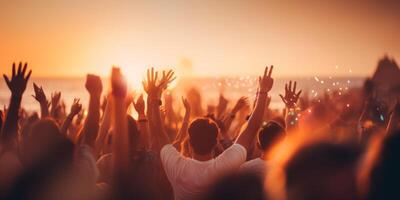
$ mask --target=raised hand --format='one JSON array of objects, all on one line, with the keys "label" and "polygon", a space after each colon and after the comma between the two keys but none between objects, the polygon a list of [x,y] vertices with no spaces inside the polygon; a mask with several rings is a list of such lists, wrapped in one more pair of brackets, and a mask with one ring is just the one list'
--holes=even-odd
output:
[{"label": "raised hand", "polygon": [[59,107],[58,106],[60,102],[61,96],[61,92],[53,92],[51,95],[51,103],[53,108]]},{"label": "raised hand", "polygon": [[267,93],[271,90],[273,85],[273,81],[274,81],[272,77],[271,77],[273,69],[273,66],[271,66],[269,71],[268,72],[268,67],[266,67],[264,73],[263,77],[259,77],[259,93]]},{"label": "raised hand", "polygon": [[297,82],[295,80],[292,88],[292,81],[290,81],[289,84],[285,84],[285,93],[284,97],[281,93],[279,96],[280,96],[282,100],[285,104],[287,108],[294,108],[296,105],[300,95],[302,91],[303,90],[301,90],[297,92],[296,91]]},{"label": "raised hand", "polygon": [[70,114],[74,116],[80,113],[82,109],[82,105],[79,101],[81,100],[76,98],[75,98],[71,107]]},{"label": "raised hand", "polygon": [[112,94],[117,97],[124,97],[124,99],[127,95],[127,84],[125,79],[122,74],[120,69],[114,67],[112,70],[111,78]]},{"label": "raised hand", "polygon": [[41,105],[44,105],[48,107],[50,104],[50,102],[48,102],[47,98],[44,92],[42,87],[40,86],[39,88],[34,82],[33,84],[35,95],[32,95],[32,97],[36,99]]},{"label": "raised hand", "polygon": [[190,104],[186,98],[182,97],[182,102],[184,106],[186,113],[188,113],[189,112],[190,114],[191,108]]},{"label": "raised hand", "polygon": [[155,72],[153,68],[147,70],[147,79],[143,80],[142,84],[143,84],[144,91],[150,96],[153,94],[155,94],[157,78],[158,78],[158,72]]},{"label": "raised hand", "polygon": [[177,78],[175,77],[174,76],[174,71],[172,70],[167,71],[169,72],[163,71],[162,72],[162,76],[159,83],[160,89],[163,90],[167,88],[168,84],[169,84]]},{"label": "raised hand", "polygon": [[236,113],[243,108],[249,104],[248,99],[247,97],[241,97],[236,103],[234,107],[231,112],[233,113],[231,114],[235,114]]},{"label": "raised hand", "polygon": [[147,80],[143,81],[143,85],[144,89],[149,96],[153,98],[160,98],[162,93],[173,80],[175,80],[174,73],[171,69],[167,72],[163,71],[161,79],[158,82],[158,72],[153,70],[155,69],[153,68],[149,69],[151,70],[147,70]]},{"label": "raised hand", "polygon": [[89,74],[88,74],[86,78],[86,81],[85,86],[90,95],[95,95],[100,96],[103,88],[102,83],[100,77],[95,75]]},{"label": "raised hand", "polygon": [[145,113],[145,104],[144,100],[143,95],[140,95],[138,99],[137,99],[135,103],[133,100],[133,104],[135,109],[139,115],[144,115]]},{"label": "raised hand", "polygon": [[4,74],[3,75],[4,78],[6,83],[12,94],[12,95],[21,96],[24,92],[26,88],[27,83],[31,75],[32,71],[31,69],[26,75],[27,65],[27,63],[26,62],[22,68],[22,63],[20,62],[18,66],[17,72],[15,63],[13,63],[12,70],[12,76],[10,81],[9,77]]}]

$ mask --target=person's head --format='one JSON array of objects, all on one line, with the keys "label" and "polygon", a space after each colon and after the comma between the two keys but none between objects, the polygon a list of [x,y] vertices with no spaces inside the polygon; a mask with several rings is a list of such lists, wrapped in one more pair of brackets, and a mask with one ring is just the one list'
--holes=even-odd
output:
[{"label": "person's head", "polygon": [[63,139],[63,138],[57,125],[56,122],[50,119],[42,119],[38,121],[33,123],[25,138],[23,142],[23,152],[25,160],[26,161],[30,160],[34,160],[38,157],[44,154],[44,152],[53,147],[54,144]]},{"label": "person's head", "polygon": [[217,138],[219,131],[217,124],[210,119],[206,118],[198,118],[194,120],[193,120],[190,125],[188,129],[189,139],[190,144],[193,150],[193,152],[199,155],[205,155],[210,154],[213,150],[217,143]]},{"label": "person's head", "polygon": [[375,162],[370,173],[370,186],[367,200],[384,199],[400,199],[400,193],[398,190],[398,185],[400,178],[400,162],[399,158],[400,150],[400,130],[398,130],[387,137],[383,142],[380,151],[380,153]]},{"label": "person's head", "polygon": [[219,179],[213,184],[211,186],[208,191],[204,196],[203,199],[212,200],[219,200],[223,199],[238,200],[246,199],[259,200],[265,200],[266,196],[264,190],[263,180],[259,178],[256,174],[247,172],[239,172],[241,173],[236,173],[228,175]]},{"label": "person's head", "polygon": [[287,198],[289,200],[308,199],[312,199],[316,200],[321,199],[341,199],[345,200],[358,199],[356,179],[356,169],[360,153],[359,149],[357,146],[349,144],[337,144],[325,142],[321,142],[308,145],[304,147],[292,155],[292,157],[287,163],[284,169],[286,175],[285,175]]},{"label": "person's head", "polygon": [[270,121],[259,130],[258,135],[258,145],[261,150],[266,151],[268,150],[278,142],[282,140],[285,137],[286,133],[284,128],[276,122],[272,121]]}]

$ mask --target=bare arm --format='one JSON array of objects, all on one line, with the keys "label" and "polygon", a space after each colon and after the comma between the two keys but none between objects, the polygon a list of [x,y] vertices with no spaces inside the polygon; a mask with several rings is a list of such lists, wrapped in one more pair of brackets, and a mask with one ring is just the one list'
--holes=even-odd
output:
[{"label": "bare arm", "polygon": [[295,81],[292,88],[292,81],[290,81],[289,84],[285,84],[285,95],[280,94],[280,96],[282,100],[285,105],[285,111],[286,111],[285,115],[286,127],[288,131],[290,131],[294,129],[298,126],[298,120],[297,116],[298,114],[296,110],[299,97],[302,92],[302,90],[301,90],[297,92],[296,91],[297,82]]},{"label": "bare arm", "polygon": [[111,79],[112,87],[112,109],[113,107],[112,116],[112,121],[115,132],[114,138],[112,146],[114,171],[116,178],[122,178],[122,176],[129,174],[130,167],[129,156],[129,147],[128,126],[126,116],[126,112],[125,99],[127,92],[127,86],[125,81],[119,69],[117,68],[113,68]]},{"label": "bare arm", "polygon": [[18,69],[16,73],[16,67],[14,62],[13,65],[11,81],[5,74],[3,76],[7,85],[11,92],[11,96],[10,103],[8,109],[3,127],[1,134],[1,142],[13,142],[17,135],[18,127],[18,118],[19,118],[18,114],[21,104],[22,96],[26,88],[26,86],[32,72],[31,69],[26,75],[27,66],[26,62],[23,67],[21,61],[18,66]]},{"label": "bare arm", "polygon": [[50,112],[51,116],[55,119],[57,118],[57,112],[56,114],[58,107],[59,109],[60,104],[61,94],[61,92],[53,92],[51,95],[51,107]]},{"label": "bare arm", "polygon": [[136,102],[133,102],[134,107],[138,114],[138,119],[139,129],[141,134],[140,137],[142,142],[140,143],[144,144],[144,148],[146,149],[150,149],[151,147],[150,137],[149,133],[148,120],[146,117],[145,110],[145,103],[143,97],[143,95],[140,95]]},{"label": "bare arm", "polygon": [[107,100],[103,115],[102,121],[99,128],[99,132],[96,139],[95,144],[95,152],[96,156],[100,155],[102,149],[105,143],[105,140],[109,131],[111,123],[112,111],[112,106],[110,102],[112,97],[110,96]]},{"label": "bare arm", "polygon": [[100,100],[102,89],[102,85],[100,77],[93,75],[87,75],[86,84],[85,83],[86,88],[90,95],[88,111],[88,114],[84,124],[82,132],[83,136],[83,143],[88,145],[92,147],[93,148],[95,144],[95,142],[99,128],[100,114]]},{"label": "bare arm", "polygon": [[234,107],[231,111],[229,115],[223,121],[224,125],[224,129],[222,133],[223,133],[224,138],[228,140],[231,140],[230,135],[228,132],[234,119],[235,119],[238,112],[246,106],[248,105],[248,98],[246,97],[241,97],[237,102]]},{"label": "bare arm", "polygon": [[41,117],[42,119],[48,117],[49,115],[49,106],[50,104],[47,99],[43,89],[41,86],[39,87],[34,83],[33,83],[35,95],[31,95],[39,102],[41,111]]},{"label": "bare arm", "polygon": [[69,128],[72,122],[74,117],[80,112],[82,108],[82,104],[79,103],[79,99],[74,99],[74,101],[71,107],[71,111],[70,112],[64,121],[61,127],[61,132],[63,135],[67,135],[68,131]]},{"label": "bare arm", "polygon": [[148,108],[152,113],[152,117],[150,121],[149,120],[149,125],[150,131],[154,139],[155,145],[152,146],[158,153],[163,146],[170,143],[168,136],[165,130],[164,125],[162,122],[160,111],[160,99],[163,89],[165,89],[170,82],[175,79],[172,78],[174,74],[172,70],[167,73],[163,72],[163,76],[157,85],[157,78],[158,74],[153,68],[150,70],[148,70],[147,78],[147,82],[144,82],[144,88],[148,95],[148,103],[149,101]]},{"label": "bare arm", "polygon": [[178,134],[177,134],[173,145],[179,150],[180,150],[181,145],[186,137],[187,137],[187,134],[189,123],[191,113],[191,109],[190,104],[186,99],[182,97],[182,101],[184,105],[185,109],[185,113],[180,130],[179,130]]},{"label": "bare arm", "polygon": [[236,143],[240,144],[248,150],[251,148],[251,144],[255,137],[259,128],[260,128],[263,118],[266,102],[268,97],[268,93],[272,88],[273,84],[273,80],[271,77],[273,67],[272,65],[270,69],[268,72],[268,67],[266,67],[264,74],[262,78],[260,76],[259,81],[260,88],[259,92],[258,97],[255,108],[251,116],[250,117],[245,129],[243,131],[239,136],[236,142]]}]

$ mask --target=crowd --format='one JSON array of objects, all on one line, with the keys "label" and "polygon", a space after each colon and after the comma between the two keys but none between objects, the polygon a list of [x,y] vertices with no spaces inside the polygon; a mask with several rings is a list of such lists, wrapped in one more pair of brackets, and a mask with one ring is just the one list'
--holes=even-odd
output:
[{"label": "crowd", "polygon": [[[124,76],[118,68],[112,68],[109,85],[104,87],[99,76],[88,74],[84,86],[89,94],[89,105],[82,106],[78,96],[72,103],[70,110],[66,109],[61,92],[54,91],[49,99],[44,87],[33,84],[35,94],[32,95],[40,106],[40,111],[29,113],[24,110],[21,101],[32,72],[26,64],[12,65],[12,76],[4,75],[4,79],[11,93],[9,104],[0,112],[0,199],[30,200],[153,199],[203,200],[228,199],[317,200],[321,199],[348,200],[400,199],[400,193],[397,189],[400,178],[400,103],[398,99],[386,99],[377,95],[374,84],[367,80],[362,89],[353,89],[344,94],[336,92],[328,93],[321,99],[309,99],[307,94],[303,94],[296,82],[287,83],[280,96],[286,107],[282,111],[269,108],[270,97],[269,93],[274,85],[273,66],[267,67],[258,80],[258,87],[254,103],[245,96],[232,103],[221,94],[217,105],[210,105],[204,110],[201,101],[203,95],[194,88],[178,101],[168,87],[175,78],[173,70],[159,71],[150,68],[143,83],[144,94],[130,95]],[[131,106],[136,111],[135,118],[127,113]]]}]

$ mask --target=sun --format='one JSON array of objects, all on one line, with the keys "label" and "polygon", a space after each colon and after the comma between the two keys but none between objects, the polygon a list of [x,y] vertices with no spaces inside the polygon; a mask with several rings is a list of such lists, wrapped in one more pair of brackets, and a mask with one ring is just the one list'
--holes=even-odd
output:
[{"label": "sun", "polygon": [[124,65],[126,66],[117,66],[121,68],[121,70],[127,81],[128,86],[128,90],[131,91],[135,92],[139,92],[139,93],[143,91],[142,82],[143,78],[145,77],[146,69],[145,67],[141,67],[129,65]]}]

